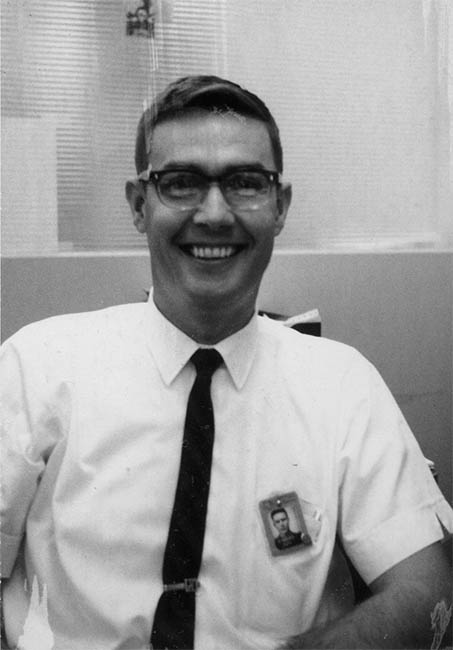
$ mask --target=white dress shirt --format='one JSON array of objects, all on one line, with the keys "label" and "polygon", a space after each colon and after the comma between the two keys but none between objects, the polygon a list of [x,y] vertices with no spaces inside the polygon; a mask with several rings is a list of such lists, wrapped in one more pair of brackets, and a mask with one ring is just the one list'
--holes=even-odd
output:
[{"label": "white dress shirt", "polygon": [[[422,455],[399,410],[377,371],[356,350],[338,343],[297,333],[256,315],[245,328],[216,345],[225,362],[214,375],[211,388],[215,417],[215,440],[205,540],[196,609],[195,650],[268,650],[284,637],[301,632],[329,617],[333,610],[330,582],[341,569],[332,559],[336,532],[363,578],[369,582],[401,560],[443,537],[441,524],[453,531],[452,512],[430,475]],[[147,304],[124,305],[96,312],[55,317],[24,328],[3,345],[0,369],[3,422],[4,500],[2,504],[2,574],[10,575],[25,531],[24,559],[29,595],[34,578],[46,603],[55,650],[135,650],[148,647],[154,611],[162,590],[161,570],[178,473],[186,403],[196,373],[188,361],[198,345],[167,321],[150,300]],[[272,553],[272,528],[260,512],[259,502],[295,492],[311,542],[277,555]]]}]

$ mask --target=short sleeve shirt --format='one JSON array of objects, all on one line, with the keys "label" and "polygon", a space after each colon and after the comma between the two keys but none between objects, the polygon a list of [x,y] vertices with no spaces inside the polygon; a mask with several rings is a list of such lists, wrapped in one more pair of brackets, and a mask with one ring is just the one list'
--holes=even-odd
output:
[{"label": "short sleeve shirt", "polygon": [[[400,411],[376,369],[355,350],[340,343],[303,335],[255,315],[245,328],[216,345],[225,362],[214,374],[211,389],[215,418],[215,439],[203,558],[196,601],[195,650],[268,650],[289,635],[301,633],[330,616],[332,600],[329,586],[335,569],[336,537],[366,582],[371,582],[391,566],[443,537],[443,527],[452,530],[452,512],[430,475],[425,460]],[[5,575],[10,575],[24,539],[23,560],[29,591],[34,580],[46,598],[48,621],[56,650],[128,650],[148,647],[155,607],[162,591],[161,570],[178,473],[186,404],[195,373],[188,359],[199,346],[165,319],[151,301],[146,304],[126,305],[89,313],[56,317],[24,328],[3,345],[0,369],[3,423],[2,567]],[[296,544],[277,553],[271,513],[273,503],[285,505],[292,531],[307,534],[310,543]]]}]

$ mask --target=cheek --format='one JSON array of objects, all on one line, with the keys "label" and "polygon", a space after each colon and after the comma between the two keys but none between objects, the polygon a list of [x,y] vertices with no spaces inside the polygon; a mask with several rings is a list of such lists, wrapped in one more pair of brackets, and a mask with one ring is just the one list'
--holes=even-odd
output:
[{"label": "cheek", "polygon": [[267,264],[272,254],[273,249],[274,245],[275,233],[275,225],[274,221],[269,220],[266,225],[266,226],[255,230],[254,236],[258,247],[259,253],[262,259],[263,264]]},{"label": "cheek", "polygon": [[171,220],[167,219],[161,212],[159,209],[155,209],[152,205],[147,204],[144,211],[146,226],[146,231],[149,245],[154,247],[157,249],[166,245],[171,235]]},{"label": "cheek", "polygon": [[256,237],[263,241],[272,241],[281,229],[278,210],[275,205],[269,207],[268,211],[264,214],[260,216],[256,215],[254,223],[254,228],[256,235]]}]

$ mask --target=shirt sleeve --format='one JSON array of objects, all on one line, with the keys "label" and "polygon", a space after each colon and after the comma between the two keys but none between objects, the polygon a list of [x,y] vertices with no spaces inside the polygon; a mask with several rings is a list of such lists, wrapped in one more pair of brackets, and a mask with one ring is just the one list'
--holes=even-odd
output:
[{"label": "shirt sleeve", "polygon": [[[16,346],[14,336],[0,348],[1,461],[2,486],[0,503],[1,531],[1,577],[9,577],[11,573],[25,529],[26,518],[35,495],[46,461],[56,439],[56,422],[55,413],[47,406],[45,397],[49,384],[39,361],[39,351],[33,360],[33,354],[27,354],[27,349],[33,346]],[[21,353],[20,348],[25,348],[25,354]]]},{"label": "shirt sleeve", "polygon": [[375,368],[360,358],[349,373],[344,385],[344,403],[348,405],[343,410],[340,426],[342,430],[339,469],[339,533],[348,555],[365,581],[369,583],[399,562],[429,545],[443,538],[445,531],[453,532],[453,513],[434,480],[418,444],[393,397]]}]

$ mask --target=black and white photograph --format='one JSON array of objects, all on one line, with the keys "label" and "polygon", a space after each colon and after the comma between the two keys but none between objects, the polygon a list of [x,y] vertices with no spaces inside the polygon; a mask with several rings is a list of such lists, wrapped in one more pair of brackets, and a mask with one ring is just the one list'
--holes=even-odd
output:
[{"label": "black and white photograph", "polygon": [[313,542],[306,525],[298,498],[296,493],[292,492],[269,499],[261,501],[259,505],[264,527],[272,556],[286,554],[302,550],[306,546],[311,546]]},{"label": "black and white photograph", "polygon": [[453,422],[453,5],[449,0],[1,0],[1,220],[0,436],[1,648],[7,650],[452,650]]}]

